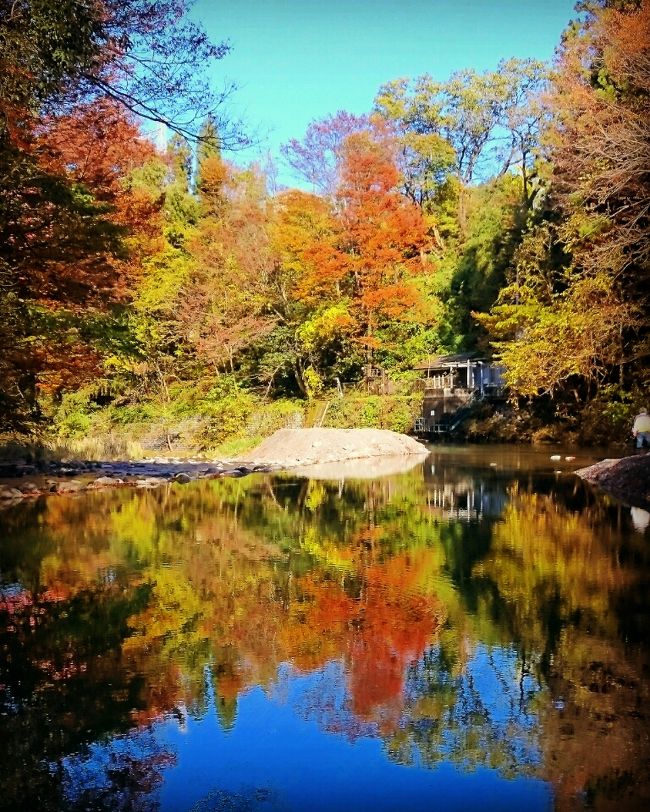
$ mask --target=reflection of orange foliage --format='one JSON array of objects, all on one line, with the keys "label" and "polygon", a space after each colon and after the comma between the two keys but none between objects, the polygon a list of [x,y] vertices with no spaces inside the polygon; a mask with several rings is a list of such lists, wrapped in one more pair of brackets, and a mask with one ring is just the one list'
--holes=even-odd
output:
[{"label": "reflection of orange foliage", "polygon": [[169,664],[167,668],[157,670],[154,674],[147,666],[148,653],[145,649],[135,660],[139,662],[139,670],[143,673],[147,673],[146,688],[143,698],[145,707],[141,709],[132,711],[131,718],[136,725],[144,725],[161,718],[182,704],[183,697],[182,692],[183,681],[180,669],[176,664]]},{"label": "reflection of orange foliage", "polygon": [[408,555],[402,555],[383,563],[370,566],[362,575],[364,584],[359,599],[348,597],[340,583],[330,580],[318,581],[314,573],[301,578],[298,586],[300,598],[291,603],[288,622],[281,630],[281,640],[287,656],[299,668],[307,670],[318,668],[331,659],[346,659],[349,663],[352,709],[357,716],[378,722],[386,730],[393,729],[399,718],[406,667],[420,657],[440,626],[442,609],[437,599],[420,593],[417,582],[419,569]]},{"label": "reflection of orange foliage", "polygon": [[281,629],[281,641],[287,657],[301,670],[311,670],[322,666],[327,660],[341,657],[345,649],[345,640],[356,611],[355,602],[345,594],[340,584],[329,580],[318,580],[315,572],[299,580],[300,598],[291,602],[288,621]]},{"label": "reflection of orange foliage", "polygon": [[219,696],[226,700],[235,700],[246,686],[245,686],[242,674],[237,671],[232,671],[218,676],[218,692]]},{"label": "reflection of orange foliage", "polygon": [[400,555],[385,563],[372,566],[366,571],[367,589],[359,608],[359,632],[351,651],[351,689],[354,713],[365,718],[374,717],[386,730],[395,727],[402,704],[403,684],[406,667],[421,656],[441,622],[442,608],[437,599],[418,593],[416,581],[418,570],[407,555]]},{"label": "reflection of orange foliage", "polygon": [[57,602],[67,600],[73,595],[73,590],[69,585],[58,582],[53,582],[41,596],[41,600],[48,602]]},{"label": "reflection of orange foliage", "polygon": [[[423,575],[439,565],[429,549],[377,561],[384,529],[373,523],[351,530],[344,546],[323,544],[328,560],[345,561],[345,567],[314,568],[299,577],[279,563],[277,548],[247,530],[235,513],[201,511],[207,493],[215,489],[215,483],[201,481],[191,493],[173,490],[137,493],[129,498],[120,491],[97,492],[81,500],[49,500],[44,521],[59,540],[57,547],[42,563],[41,581],[49,585],[48,600],[69,599],[81,589],[95,586],[99,577],[109,590],[133,589],[148,583],[147,598],[127,620],[128,632],[120,646],[120,667],[143,678],[138,695],[133,720],[142,725],[178,706],[203,706],[205,652],[209,648],[217,695],[228,707],[248,685],[272,685],[281,662],[290,662],[303,671],[317,670],[333,659],[345,665],[349,676],[350,710],[365,721],[379,721],[384,729],[394,729],[401,706],[406,668],[420,656],[440,626],[440,603],[422,589]],[[191,529],[162,525],[163,509],[173,514],[182,505]],[[157,557],[170,551],[184,562],[182,568],[159,567]],[[119,564],[128,555],[147,565],[125,574]],[[367,495],[368,504],[381,501],[380,486]]]}]

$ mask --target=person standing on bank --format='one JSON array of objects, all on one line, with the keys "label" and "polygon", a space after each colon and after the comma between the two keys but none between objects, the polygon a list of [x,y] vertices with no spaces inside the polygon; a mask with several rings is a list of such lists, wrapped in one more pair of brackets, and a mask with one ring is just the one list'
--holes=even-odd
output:
[{"label": "person standing on bank", "polygon": [[643,448],[645,442],[650,447],[650,416],[645,408],[642,408],[636,417],[633,424],[632,433],[636,440],[636,448],[639,449]]}]

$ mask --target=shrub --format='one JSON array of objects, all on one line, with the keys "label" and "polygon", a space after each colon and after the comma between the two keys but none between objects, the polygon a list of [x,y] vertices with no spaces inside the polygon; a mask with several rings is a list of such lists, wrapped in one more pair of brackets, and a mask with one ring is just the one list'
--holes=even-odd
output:
[{"label": "shrub", "polygon": [[242,388],[232,376],[224,376],[216,381],[212,387],[197,404],[197,411],[208,419],[204,432],[204,441],[209,447],[221,443],[231,437],[243,434],[246,425],[255,405],[254,396],[247,390]]},{"label": "shrub", "polygon": [[98,407],[90,402],[88,393],[84,389],[69,393],[64,395],[59,406],[54,415],[54,421],[55,433],[62,438],[78,438],[87,435],[93,423],[93,414],[98,411]]},{"label": "shrub", "polygon": [[632,392],[626,391],[618,385],[613,384],[601,387],[597,395],[585,405],[578,422],[578,433],[580,441],[598,445],[604,445],[614,442],[623,442],[631,440],[631,429],[635,416],[638,412],[640,407],[647,405],[644,401],[642,392]]},{"label": "shrub", "polygon": [[298,428],[304,425],[305,419],[305,407],[303,402],[292,400],[282,399],[280,400],[267,402],[256,405],[248,420],[246,427],[247,434],[253,434],[263,437],[268,436],[280,429],[287,428]]},{"label": "shrub", "polygon": [[403,433],[407,433],[412,429],[415,419],[421,407],[421,395],[417,394],[403,395],[350,395],[343,398],[337,398],[331,402],[324,419],[323,425],[336,428],[376,428],[387,429]]}]

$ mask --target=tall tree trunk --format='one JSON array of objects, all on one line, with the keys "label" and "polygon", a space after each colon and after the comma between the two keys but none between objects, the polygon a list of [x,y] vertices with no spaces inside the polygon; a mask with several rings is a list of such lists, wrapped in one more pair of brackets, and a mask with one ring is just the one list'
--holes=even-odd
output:
[{"label": "tall tree trunk", "polygon": [[528,184],[528,176],[526,162],[528,152],[522,151],[522,172],[523,195],[524,204],[527,210],[529,207]]},{"label": "tall tree trunk", "polygon": [[299,389],[302,394],[306,397],[308,397],[308,391],[306,386],[304,380],[302,372],[302,367],[299,359],[298,358],[294,364],[294,376]]},{"label": "tall tree trunk", "polygon": [[463,180],[459,178],[460,185],[459,189],[458,206],[458,215],[459,235],[462,243],[465,240],[467,232],[467,197],[466,188]]}]

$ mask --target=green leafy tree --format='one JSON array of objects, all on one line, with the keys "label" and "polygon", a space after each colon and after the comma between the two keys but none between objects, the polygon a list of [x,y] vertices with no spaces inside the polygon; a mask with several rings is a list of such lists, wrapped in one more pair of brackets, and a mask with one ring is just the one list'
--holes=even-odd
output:
[{"label": "green leafy tree", "polygon": [[383,86],[376,97],[375,107],[379,114],[394,124],[402,138],[406,164],[407,193],[419,202],[429,202],[434,198],[436,189],[451,172],[458,180],[458,218],[461,234],[465,233],[467,217],[466,188],[479,180],[505,172],[518,160],[525,176],[529,175],[531,157],[536,144],[538,116],[530,105],[531,98],[542,86],[545,75],[542,63],[534,60],[502,60],[497,70],[480,74],[471,69],[455,72],[447,82],[440,83],[425,74],[412,82],[398,80]]}]

